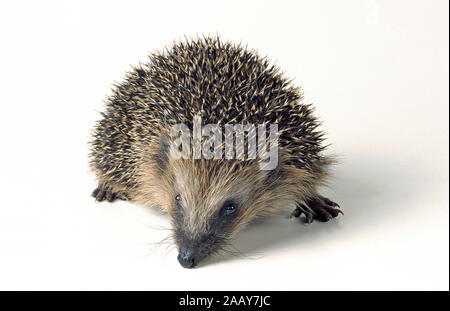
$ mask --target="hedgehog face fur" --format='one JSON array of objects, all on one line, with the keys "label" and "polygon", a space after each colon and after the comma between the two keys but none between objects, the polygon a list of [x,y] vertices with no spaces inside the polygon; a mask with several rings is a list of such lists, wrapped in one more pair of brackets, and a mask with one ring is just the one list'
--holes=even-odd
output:
[{"label": "hedgehog face fur", "polygon": [[[174,233],[174,238],[179,250],[178,259],[183,266],[189,268],[193,267],[202,259],[226,247],[233,235],[248,224],[256,216],[275,212],[293,200],[291,193],[297,190],[298,183],[293,190],[291,185],[281,182],[280,177],[292,174],[297,174],[296,178],[302,179],[308,175],[297,169],[286,170],[286,172],[260,170],[258,161],[216,160],[173,159],[166,154],[161,154],[161,149],[156,148],[155,152],[148,149],[147,154],[153,160],[145,162],[149,165],[142,165],[139,194],[135,199],[147,205],[158,205],[171,216]],[[159,194],[155,200],[155,192]]]},{"label": "hedgehog face fur", "polygon": [[[172,219],[175,235],[175,240],[180,250],[179,261],[185,267],[193,267],[201,259],[223,248],[240,226],[252,219],[258,211],[259,201],[258,195],[262,195],[261,191],[264,187],[264,181],[265,175],[263,171],[256,172],[254,167],[241,168],[237,166],[233,168],[222,160],[218,160],[214,162],[195,160],[197,163],[188,162],[171,165],[175,176],[172,190],[175,196],[172,202]],[[242,174],[245,169],[253,174]]]},{"label": "hedgehog face fur", "polygon": [[[123,83],[117,85],[106,103],[106,110],[95,126],[91,143],[90,164],[100,184],[93,194],[97,201],[119,198],[126,199],[148,206],[158,206],[170,216],[174,232],[173,236],[179,251],[178,259],[183,267],[192,268],[202,259],[224,248],[235,234],[257,216],[270,214],[292,205],[296,206],[292,215],[298,217],[304,213],[307,223],[315,219],[326,221],[338,215],[337,204],[318,194],[316,186],[323,185],[331,159],[323,155],[323,133],[317,129],[319,124],[310,105],[302,104],[300,90],[292,86],[267,59],[261,58],[253,51],[209,37],[175,44],[164,52],[152,54],[148,63],[140,66],[127,74]],[[177,159],[170,156],[169,147],[173,140],[169,133],[174,124],[183,124],[192,131],[194,117],[201,113],[204,123],[222,126],[228,124],[278,124],[278,164],[274,170],[260,170],[258,159]]]}]

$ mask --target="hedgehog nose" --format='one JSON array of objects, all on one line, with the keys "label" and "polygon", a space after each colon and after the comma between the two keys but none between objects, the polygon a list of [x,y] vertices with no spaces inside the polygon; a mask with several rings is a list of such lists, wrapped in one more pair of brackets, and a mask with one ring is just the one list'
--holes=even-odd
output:
[{"label": "hedgehog nose", "polygon": [[188,248],[182,247],[180,250],[178,257],[178,259],[181,265],[185,268],[192,268],[196,266],[198,261],[195,255],[195,254],[194,250]]}]

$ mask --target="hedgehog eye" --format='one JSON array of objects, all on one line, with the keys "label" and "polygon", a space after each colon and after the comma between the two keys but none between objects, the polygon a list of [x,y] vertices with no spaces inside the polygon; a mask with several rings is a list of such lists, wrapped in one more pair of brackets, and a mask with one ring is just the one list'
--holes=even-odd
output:
[{"label": "hedgehog eye", "polygon": [[235,205],[230,203],[226,205],[225,205],[224,209],[225,215],[230,215],[234,213],[235,213],[236,209]]},{"label": "hedgehog eye", "polygon": [[175,199],[178,203],[181,199],[181,198],[179,194],[177,195],[176,195]]}]

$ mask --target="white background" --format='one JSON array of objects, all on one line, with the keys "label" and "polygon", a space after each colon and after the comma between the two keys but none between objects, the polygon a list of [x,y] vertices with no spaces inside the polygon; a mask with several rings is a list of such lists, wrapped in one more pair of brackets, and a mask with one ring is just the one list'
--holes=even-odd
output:
[{"label": "white background", "polygon": [[[0,289],[119,289],[175,289],[332,290],[366,290],[449,289],[449,175],[448,0],[396,1],[331,0],[327,1],[141,1],[53,1],[2,1],[0,5],[0,78],[1,97],[0,210]],[[328,223],[303,224],[287,217],[289,210],[277,216],[260,220],[239,235],[233,245],[243,255],[214,257],[192,270],[183,269],[176,260],[176,251],[163,245],[158,250],[151,244],[162,240],[170,231],[154,229],[169,226],[168,218],[152,209],[125,202],[96,204],[89,196],[95,185],[94,177],[87,169],[87,143],[90,131],[114,82],[120,80],[131,65],[146,60],[147,54],[187,35],[217,34],[225,40],[241,41],[272,59],[304,90],[306,103],[314,103],[332,145],[328,152],[341,156],[342,162],[335,169],[331,188],[322,191],[342,206],[346,215]]]}]

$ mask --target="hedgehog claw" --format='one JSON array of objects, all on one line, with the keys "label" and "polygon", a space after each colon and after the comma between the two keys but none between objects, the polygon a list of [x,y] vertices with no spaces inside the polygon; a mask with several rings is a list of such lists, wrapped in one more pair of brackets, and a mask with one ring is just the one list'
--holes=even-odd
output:
[{"label": "hedgehog claw", "polygon": [[314,218],[312,214],[308,213],[309,214],[304,214],[306,215],[305,222],[305,223],[309,224],[312,223]]},{"label": "hedgehog claw", "polygon": [[340,205],[334,202],[327,198],[323,197],[320,198],[324,201],[322,202],[324,202],[328,205],[332,207],[336,207],[339,208],[340,206]]},{"label": "hedgehog claw", "polygon": [[302,213],[301,209],[297,207],[296,208],[292,213],[291,212],[290,218],[294,217],[296,218],[300,217],[300,216]]},{"label": "hedgehog claw", "polygon": [[319,197],[312,198],[305,202],[306,209],[302,209],[297,206],[295,210],[291,213],[291,217],[299,217],[303,212],[305,215],[305,223],[312,223],[314,219],[321,221],[326,222],[336,217],[340,214],[344,214],[339,208],[338,204],[322,196],[317,196]]},{"label": "hedgehog claw", "polygon": [[116,195],[110,191],[107,191],[106,194],[106,199],[109,203],[110,202],[114,201]]},{"label": "hedgehog claw", "polygon": [[96,188],[92,193],[91,196],[95,198],[96,198],[96,197],[100,190],[100,188]]},{"label": "hedgehog claw", "polygon": [[105,197],[106,193],[107,192],[102,189],[98,189],[97,194],[95,196],[95,200],[98,201],[103,201]]},{"label": "hedgehog claw", "polygon": [[115,199],[128,200],[129,200],[128,196],[124,193],[116,193],[107,188],[103,187],[104,186],[99,186],[92,192],[91,196],[95,198],[96,201],[100,202],[105,200],[109,202],[113,202]]}]

